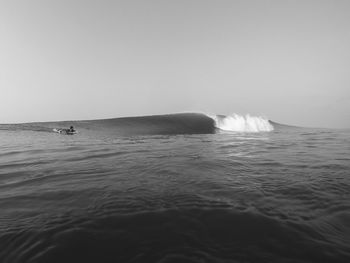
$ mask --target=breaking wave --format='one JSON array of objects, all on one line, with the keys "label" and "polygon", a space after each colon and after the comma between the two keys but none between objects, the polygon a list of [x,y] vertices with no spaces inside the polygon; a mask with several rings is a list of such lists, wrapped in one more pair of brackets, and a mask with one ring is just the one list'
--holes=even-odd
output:
[{"label": "breaking wave", "polygon": [[73,125],[76,130],[81,134],[94,133],[98,132],[102,136],[106,137],[113,136],[156,135],[198,134],[213,134],[220,130],[234,132],[265,132],[275,130],[271,121],[261,117],[254,117],[249,115],[243,116],[235,114],[227,116],[221,115],[209,115],[198,113],[182,113],[180,114],[158,115],[151,116],[129,117],[109,119],[78,121],[42,122],[18,124],[0,124],[0,130],[21,131],[46,132],[53,133],[53,129],[63,129],[68,128]]},{"label": "breaking wave", "polygon": [[262,117],[254,116],[250,116],[248,113],[246,116],[235,114],[231,114],[233,115],[225,116],[223,115],[211,116],[215,122],[215,126],[221,130],[225,131],[242,132],[268,132],[274,130],[273,126],[268,119]]}]

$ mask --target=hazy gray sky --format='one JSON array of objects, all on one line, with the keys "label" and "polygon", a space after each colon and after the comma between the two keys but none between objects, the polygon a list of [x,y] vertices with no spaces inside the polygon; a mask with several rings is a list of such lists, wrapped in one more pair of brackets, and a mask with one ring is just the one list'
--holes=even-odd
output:
[{"label": "hazy gray sky", "polygon": [[273,120],[290,124],[309,126],[338,127],[350,127],[350,1],[308,1],[304,0],[282,1],[186,0],[92,1],[82,0],[28,1],[0,0],[0,123],[57,120],[87,119],[171,113],[189,111],[201,111],[219,114],[246,113],[266,116]]}]

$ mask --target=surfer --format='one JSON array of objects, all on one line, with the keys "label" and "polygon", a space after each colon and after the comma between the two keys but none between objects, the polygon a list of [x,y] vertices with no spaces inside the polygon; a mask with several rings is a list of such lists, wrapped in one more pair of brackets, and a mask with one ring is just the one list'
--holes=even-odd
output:
[{"label": "surfer", "polygon": [[78,132],[74,129],[73,125],[72,127],[71,125],[69,129],[55,128],[53,130],[54,132],[62,134],[71,135],[75,134]]}]

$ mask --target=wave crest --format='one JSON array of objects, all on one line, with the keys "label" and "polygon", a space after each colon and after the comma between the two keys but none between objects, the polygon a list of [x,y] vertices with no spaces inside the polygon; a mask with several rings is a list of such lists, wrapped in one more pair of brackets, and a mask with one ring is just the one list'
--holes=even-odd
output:
[{"label": "wave crest", "polygon": [[218,115],[214,116],[210,116],[215,122],[215,126],[219,129],[224,131],[245,132],[268,132],[274,130],[273,126],[268,119],[263,117],[246,115],[245,116],[236,114],[233,114],[228,116]]}]

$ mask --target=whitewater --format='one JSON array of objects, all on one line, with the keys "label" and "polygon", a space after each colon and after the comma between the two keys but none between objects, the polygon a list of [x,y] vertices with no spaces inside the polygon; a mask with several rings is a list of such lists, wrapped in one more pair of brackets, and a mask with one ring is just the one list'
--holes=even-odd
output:
[{"label": "whitewater", "polygon": [[[306,262],[350,262],[350,130],[294,127],[276,123],[266,118],[248,115],[213,115],[185,113],[179,114],[95,120],[14,124],[0,124],[0,263],[89,262]],[[54,133],[53,129],[67,128],[73,124],[78,133],[74,135]]]},{"label": "whitewater", "polygon": [[267,118],[256,116],[252,116],[248,114],[245,116],[237,114],[233,114],[228,116],[219,115],[209,116],[211,118],[215,121],[215,126],[219,129],[224,131],[237,132],[268,132],[273,130],[274,128]]}]

